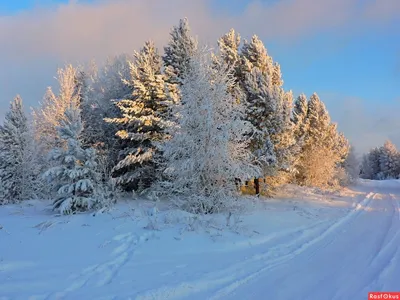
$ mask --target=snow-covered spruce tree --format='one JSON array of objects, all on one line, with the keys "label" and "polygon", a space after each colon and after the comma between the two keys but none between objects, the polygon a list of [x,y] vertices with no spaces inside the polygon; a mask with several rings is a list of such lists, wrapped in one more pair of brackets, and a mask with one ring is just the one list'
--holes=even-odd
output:
[{"label": "snow-covered spruce tree", "polygon": [[251,124],[243,120],[245,105],[236,101],[229,92],[230,86],[234,83],[234,79],[226,66],[218,68],[212,67],[211,58],[207,50],[201,50],[195,54],[182,87],[182,97],[184,104],[178,103],[174,109],[178,117],[178,125],[171,129],[172,138],[164,144],[163,152],[167,167],[164,171],[170,180],[162,183],[167,194],[177,197],[180,207],[193,213],[213,213],[221,211],[230,211],[236,208],[238,192],[235,183],[236,179],[246,180],[253,177],[259,177],[261,171],[258,165],[253,163],[252,153],[248,149],[248,142],[244,138],[245,134],[253,129]]},{"label": "snow-covered spruce tree", "polygon": [[308,102],[307,97],[303,94],[301,94],[296,100],[294,104],[293,110],[292,121],[295,125],[294,129],[295,133],[294,133],[297,143],[304,143],[304,139],[306,134],[308,131],[307,117],[308,111]]},{"label": "snow-covered spruce tree", "polygon": [[361,178],[368,179],[381,179],[383,178],[378,178],[381,173],[380,158],[382,149],[380,147],[376,147],[372,149],[366,154],[364,154],[361,166]]},{"label": "snow-covered spruce tree", "polygon": [[[241,58],[240,71],[236,73],[238,77],[238,82],[245,94],[246,101],[249,107],[247,119],[257,128],[261,127],[269,132],[269,139],[273,146],[274,154],[276,159],[273,165],[269,162],[265,175],[270,184],[280,183],[286,181],[286,174],[290,173],[293,169],[295,146],[296,142],[293,135],[293,124],[291,120],[293,96],[291,92],[285,92],[282,87],[283,82],[281,76],[279,65],[273,62],[262,42],[257,36],[253,36],[250,42],[245,41],[240,54]],[[268,105],[272,108],[268,112],[264,112],[256,107],[260,105]],[[258,119],[266,118],[268,123],[267,130],[263,125],[259,125]],[[259,192],[259,180],[255,179],[256,194]],[[269,143],[266,139],[264,143]],[[261,81],[256,78],[262,78]]]},{"label": "snow-covered spruce tree", "polygon": [[302,148],[298,166],[299,172],[296,177],[297,183],[304,185],[323,187],[333,183],[338,166],[345,158],[344,154],[348,149],[348,144],[344,143],[346,141],[342,135],[338,133],[336,124],[331,123],[330,117],[323,102],[319,99],[318,95],[314,93],[310,98],[308,105],[308,111],[307,118],[308,130],[304,144]]},{"label": "snow-covered spruce tree", "polygon": [[166,79],[168,83],[177,85],[181,86],[186,75],[185,75],[189,70],[190,62],[189,64],[191,58],[194,54],[197,48],[198,44],[196,39],[191,36],[189,23],[187,18],[185,18],[180,20],[178,26],[174,26],[170,33],[170,39],[167,46],[163,48],[165,53],[163,58],[165,69]]},{"label": "snow-covered spruce tree", "polygon": [[308,103],[308,110],[306,123],[308,127],[303,146],[301,151],[301,155],[298,167],[299,171],[296,178],[297,183],[304,185],[313,185],[318,186],[326,184],[334,176],[335,164],[333,156],[333,151],[328,144],[329,136],[330,118],[324,105],[316,94],[312,94]]},{"label": "snow-covered spruce tree", "polygon": [[44,173],[44,178],[50,182],[57,192],[57,196],[53,204],[53,209],[63,214],[69,214],[89,210],[95,207],[98,202],[96,193],[98,192],[99,175],[97,171],[96,153],[93,148],[82,149],[81,136],[83,128],[80,109],[75,107],[70,107],[65,113],[60,125],[56,128],[60,139],[65,142],[66,148],[54,148],[51,153],[51,160],[55,165]]},{"label": "snow-covered spruce tree", "polygon": [[[272,92],[272,81],[270,76],[263,74],[258,68],[254,68],[246,76],[244,84],[246,97],[244,105],[245,109],[245,120],[252,124],[254,130],[250,133],[249,140],[250,138],[249,149],[254,155],[258,163],[262,163],[263,168],[263,172],[262,176],[270,176],[274,174],[276,165],[277,164],[274,146],[271,140],[272,136],[275,132],[275,117],[277,114],[277,103]],[[256,194],[259,195],[260,191],[260,178],[254,178],[254,185],[256,190]]]},{"label": "snow-covered spruce tree", "polygon": [[381,165],[380,160],[381,162],[381,157],[383,150],[383,146],[373,148],[370,154],[371,165],[373,169],[373,173],[374,177],[373,179],[378,180],[384,180],[383,171],[382,173]]},{"label": "snow-covered spruce tree", "polygon": [[367,179],[372,179],[373,177],[372,170],[369,159],[369,153],[364,153],[361,160],[360,169],[360,178]]},{"label": "snow-covered spruce tree", "polygon": [[230,31],[221,37],[218,41],[219,50],[216,54],[212,53],[212,61],[216,68],[226,65],[231,68],[234,76],[235,84],[229,87],[229,91],[236,100],[237,98],[237,102],[245,100],[244,96],[243,83],[241,71],[242,70],[241,65],[242,63],[239,51],[241,40],[240,36],[233,28]]},{"label": "snow-covered spruce tree", "polygon": [[388,139],[381,148],[379,159],[380,171],[378,177],[382,179],[395,179],[399,177],[400,171],[400,157],[395,145]]},{"label": "snow-covered spruce tree", "polygon": [[230,31],[221,37],[218,41],[219,51],[217,55],[213,55],[213,61],[216,63],[220,62],[225,64],[231,67],[234,73],[236,81],[240,76],[240,71],[241,59],[239,49],[241,43],[241,39],[240,34],[236,33],[234,29],[231,29]]},{"label": "snow-covered spruce tree", "polygon": [[135,61],[130,63],[131,79],[126,83],[131,86],[133,91],[129,99],[118,100],[115,103],[121,113],[121,117],[105,119],[106,121],[117,125],[119,129],[116,134],[121,140],[122,146],[119,163],[113,168],[112,176],[117,179],[117,184],[127,190],[142,190],[150,187],[156,178],[157,161],[160,153],[155,144],[165,140],[164,128],[169,125],[164,119],[169,103],[166,91],[167,85],[164,80],[164,76],[161,72],[161,58],[152,42],[147,42],[142,50],[135,53]]},{"label": "snow-covered spruce tree", "polygon": [[275,97],[277,100],[277,110],[275,120],[276,127],[272,136],[272,141],[274,145],[277,161],[278,173],[276,177],[285,177],[285,173],[290,174],[294,172],[294,165],[298,151],[299,151],[294,134],[295,127],[291,119],[293,106],[293,96],[292,91],[285,92],[280,86],[274,86],[275,93]]},{"label": "snow-covered spruce tree", "polygon": [[124,83],[124,79],[128,79],[130,76],[129,62],[134,58],[127,54],[108,58],[105,64],[102,67],[92,66],[91,70],[87,71],[88,91],[86,100],[81,103],[84,126],[84,130],[82,136],[85,147],[92,147],[96,149],[97,157],[100,163],[103,181],[107,181],[111,175],[111,171],[118,161],[118,153],[121,149],[118,137],[114,136],[117,129],[116,125],[103,120],[107,118],[115,118],[120,116],[120,111],[114,104],[113,100],[122,99],[126,99],[128,95],[132,95],[132,87]]},{"label": "snow-covered spruce tree", "polygon": [[272,57],[268,55],[268,53],[263,43],[258,36],[254,35],[250,42],[245,39],[243,47],[241,51],[242,63],[242,69],[248,72],[254,68],[258,68],[262,73],[271,77],[272,84],[279,87],[283,85],[283,81],[281,77],[281,72],[280,67],[278,63],[274,63]]},{"label": "snow-covered spruce tree", "polygon": [[340,158],[340,162],[344,162],[348,155],[351,147],[349,141],[344,135],[342,132],[339,132],[335,131],[337,132],[336,137],[336,144],[335,149],[338,154]]},{"label": "snow-covered spruce tree", "polygon": [[36,153],[31,132],[29,127],[27,118],[23,110],[23,105],[21,97],[17,96],[11,103],[10,110],[5,117],[4,123],[0,128],[0,181],[1,191],[0,204],[12,203],[17,201],[26,200],[36,195],[36,193],[40,185],[37,179],[39,172],[35,155]]},{"label": "snow-covered spruce tree", "polygon": [[300,94],[302,95],[298,96],[294,103],[292,116],[293,132],[293,136],[295,140],[296,144],[296,148],[293,154],[294,161],[293,162],[293,176],[295,176],[301,172],[301,164],[300,166],[301,158],[301,152],[303,147],[304,147],[307,135],[309,129],[309,125],[307,117],[308,113],[308,102],[307,98],[304,94]]}]

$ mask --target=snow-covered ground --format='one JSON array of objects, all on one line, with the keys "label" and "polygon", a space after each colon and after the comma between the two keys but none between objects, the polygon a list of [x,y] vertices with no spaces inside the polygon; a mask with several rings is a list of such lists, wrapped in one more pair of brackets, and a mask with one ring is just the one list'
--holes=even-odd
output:
[{"label": "snow-covered ground", "polygon": [[57,217],[52,215],[41,202],[29,202],[22,205],[0,207],[0,299],[72,299],[95,300],[118,299],[366,299],[369,291],[400,291],[400,181],[362,181],[357,187],[343,190],[339,193],[325,193],[314,190],[288,186],[274,199],[267,199],[255,205],[252,211],[239,218],[232,217],[228,227],[226,216],[197,218],[185,213],[171,210],[153,209],[150,203],[144,201],[121,204],[108,213]]}]

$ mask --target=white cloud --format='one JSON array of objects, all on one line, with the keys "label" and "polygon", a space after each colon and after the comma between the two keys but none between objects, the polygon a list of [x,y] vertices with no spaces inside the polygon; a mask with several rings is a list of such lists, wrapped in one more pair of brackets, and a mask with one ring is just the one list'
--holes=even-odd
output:
[{"label": "white cloud", "polygon": [[0,37],[2,58],[6,54],[8,59],[29,59],[50,56],[65,59],[86,59],[90,56],[96,56],[125,51],[136,48],[149,38],[161,43],[166,41],[171,25],[176,24],[178,19],[187,16],[196,32],[202,37],[214,39],[233,26],[245,35],[256,33],[264,37],[284,39],[300,38],[318,32],[344,27],[353,27],[358,23],[365,26],[365,22],[373,22],[377,20],[385,22],[394,16],[400,5],[398,0],[385,0],[375,1],[360,7],[357,0],[283,0],[272,3],[251,0],[245,10],[237,16],[221,15],[212,14],[211,2],[218,0],[168,0],[110,0],[91,3],[81,3],[76,1],[50,8],[38,8],[15,15],[0,17]]}]

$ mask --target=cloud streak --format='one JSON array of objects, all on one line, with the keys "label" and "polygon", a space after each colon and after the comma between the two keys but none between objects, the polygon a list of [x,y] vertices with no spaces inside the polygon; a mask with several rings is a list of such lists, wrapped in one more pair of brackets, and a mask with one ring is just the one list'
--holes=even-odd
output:
[{"label": "cloud streak", "polygon": [[0,37],[2,57],[6,54],[10,59],[28,59],[47,56],[65,59],[85,59],[89,56],[103,56],[108,54],[126,51],[136,48],[150,38],[162,44],[168,37],[169,30],[182,16],[188,16],[195,31],[202,37],[215,39],[231,27],[235,27],[247,36],[255,32],[266,38],[292,39],[299,38],[327,30],[339,29],[344,27],[357,28],[362,25],[388,22],[400,9],[400,2],[396,0],[385,0],[375,1],[360,6],[357,0],[283,0],[272,2],[250,1],[245,10],[238,16],[223,15],[219,17],[212,12],[212,0],[171,0],[167,1],[155,0],[114,0],[112,1],[96,1],[92,3],[82,3],[74,1],[69,4],[62,4],[52,8],[39,8],[12,16],[0,16]]}]

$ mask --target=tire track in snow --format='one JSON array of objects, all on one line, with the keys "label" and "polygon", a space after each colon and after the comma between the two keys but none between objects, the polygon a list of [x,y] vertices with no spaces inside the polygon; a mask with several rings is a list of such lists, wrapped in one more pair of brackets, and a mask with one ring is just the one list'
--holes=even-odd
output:
[{"label": "tire track in snow", "polygon": [[369,268],[373,268],[374,270],[363,283],[362,287],[357,292],[362,292],[368,290],[371,285],[376,284],[380,284],[380,290],[383,290],[384,286],[385,279],[391,272],[396,265],[394,262],[398,261],[398,256],[400,252],[400,207],[398,202],[396,198],[393,194],[389,194],[391,202],[394,212],[391,223],[395,233],[387,243],[383,245],[380,250],[373,259],[371,263],[369,264]]},{"label": "tire track in snow", "polygon": [[[249,258],[247,258],[242,261],[222,270],[208,272],[201,279],[180,283],[176,285],[172,285],[146,291],[138,295],[135,299],[175,299],[173,298],[188,296],[194,293],[198,293],[213,287],[215,288],[221,285],[228,283],[232,281],[232,274],[236,274],[240,272],[250,264],[255,264],[259,267],[259,262],[265,259],[266,256],[279,259],[281,247],[274,247],[269,249],[269,251],[259,254],[254,255]],[[285,244],[288,246],[298,246],[300,240],[302,241],[309,231],[316,230],[319,234],[321,224],[326,224],[326,222],[320,222],[309,226],[305,226],[301,229],[293,230],[290,233],[286,231],[285,235],[289,237],[299,235],[301,237],[293,238],[291,243]],[[280,238],[282,236],[275,236],[276,238]]]},{"label": "tire track in snow", "polygon": [[[379,250],[371,261],[370,266],[379,259],[387,252],[391,245],[400,245],[396,241],[400,234],[400,226],[399,228],[400,222],[400,210],[398,202],[396,196],[393,194],[389,194],[391,206],[393,211],[390,224],[390,227],[385,229],[385,238],[380,245],[381,245],[380,249]],[[392,237],[385,243],[384,242],[389,235],[389,233],[393,228],[394,233]]]},{"label": "tire track in snow", "polygon": [[[370,267],[381,255],[387,246],[387,245],[391,243],[394,238],[395,240],[397,233],[397,231],[395,227],[397,222],[398,224],[399,222],[399,212],[396,204],[396,200],[395,195],[391,194],[387,195],[391,197],[391,201],[390,201],[392,213],[390,220],[384,230],[384,233],[378,243],[379,247],[375,254],[372,258],[369,264]],[[387,242],[385,242],[388,238],[392,228],[393,230],[394,228],[394,233]]]},{"label": "tire track in snow", "polygon": [[322,241],[327,237],[335,233],[336,231],[335,237],[314,250],[309,258],[310,259],[320,250],[326,247],[330,244],[333,243],[340,234],[337,230],[346,224],[353,223],[356,217],[362,213],[362,207],[368,207],[376,193],[371,192],[361,201],[356,205],[355,209],[351,210],[348,214],[337,221],[326,230],[319,236],[311,240],[307,243],[302,245],[298,250],[290,254],[285,257],[283,257],[281,261],[271,262],[270,261],[262,268],[257,271],[246,276],[241,279],[236,281],[216,292],[216,294],[210,299],[217,299],[224,298],[230,295],[238,288],[258,277],[262,274],[275,268],[291,260],[304,252],[314,245]]},{"label": "tire track in snow", "polygon": [[[400,238],[399,226],[400,222],[400,216],[398,204],[394,195],[390,194],[391,199],[386,200],[391,202],[392,214],[388,223],[390,226],[385,226],[385,234],[383,234],[383,239],[378,240],[382,243],[369,263],[366,267],[365,277],[354,285],[353,285],[346,290],[339,291],[334,295],[333,299],[343,299],[344,295],[348,298],[356,298],[361,295],[365,295],[372,290],[385,290],[374,286],[380,282],[383,275],[388,274],[397,258],[399,252]],[[393,228],[395,231],[393,236],[385,243],[384,242],[389,235],[389,231]],[[386,198],[385,196],[382,201]]]},{"label": "tire track in snow", "polygon": [[336,241],[338,237],[340,237],[344,230],[340,231],[334,229],[339,229],[340,226],[341,228],[344,224],[348,225],[345,228],[352,224],[356,221],[357,217],[360,216],[363,211],[369,208],[372,200],[376,198],[376,193],[372,192],[366,195],[364,199],[357,204],[355,208],[338,222],[333,225],[329,233],[324,236],[330,235],[331,239],[327,240],[314,250],[310,252],[310,254],[306,260],[311,260],[320,250],[324,249]]},{"label": "tire track in snow", "polygon": [[[218,287],[222,285],[229,284],[218,291],[211,299],[218,299],[222,297],[226,297],[239,287],[245,284],[263,273],[291,260],[328,236],[362,212],[361,207],[368,206],[375,194],[371,192],[364,197],[347,215],[329,224],[329,226],[321,231],[317,230],[316,234],[312,235],[314,237],[303,242],[304,236],[299,237],[286,244],[281,244],[264,253],[255,255],[251,257],[222,270],[209,272],[202,277],[196,280],[185,282],[172,286],[165,286],[157,289],[149,290],[136,296],[136,300],[157,299],[173,299],[188,296]],[[282,248],[291,248],[288,254],[281,255]],[[253,264],[257,266],[249,271],[249,264]],[[299,231],[305,233],[310,233],[313,229]],[[314,225],[309,228],[316,227],[320,230],[320,227]],[[264,264],[264,267],[260,268],[260,262]],[[238,274],[243,278],[237,279]]]}]

